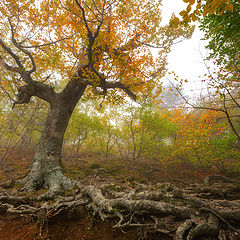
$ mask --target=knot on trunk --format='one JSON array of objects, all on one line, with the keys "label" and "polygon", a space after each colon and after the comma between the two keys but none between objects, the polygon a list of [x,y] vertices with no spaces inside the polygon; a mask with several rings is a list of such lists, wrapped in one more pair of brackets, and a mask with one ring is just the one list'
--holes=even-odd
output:
[{"label": "knot on trunk", "polygon": [[18,89],[17,99],[14,103],[12,109],[14,108],[16,104],[20,104],[29,103],[31,98],[35,93],[35,88],[33,86],[27,85],[22,85],[24,86],[20,86]]}]

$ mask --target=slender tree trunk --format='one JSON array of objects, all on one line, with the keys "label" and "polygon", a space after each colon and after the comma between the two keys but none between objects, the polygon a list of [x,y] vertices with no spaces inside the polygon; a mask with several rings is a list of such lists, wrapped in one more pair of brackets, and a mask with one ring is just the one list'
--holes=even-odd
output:
[{"label": "slender tree trunk", "polygon": [[25,179],[25,185],[24,189],[29,190],[36,190],[45,187],[49,189],[48,194],[50,194],[50,197],[64,190],[71,189],[72,185],[71,181],[63,175],[62,171],[61,162],[61,156],[64,134],[68,125],[69,120],[74,109],[78,101],[84,93],[86,86],[84,85],[77,88],[76,95],[69,96],[66,91],[62,94],[57,94],[53,102],[51,103],[44,128],[42,132],[37,150],[32,161],[31,167],[29,172]]}]

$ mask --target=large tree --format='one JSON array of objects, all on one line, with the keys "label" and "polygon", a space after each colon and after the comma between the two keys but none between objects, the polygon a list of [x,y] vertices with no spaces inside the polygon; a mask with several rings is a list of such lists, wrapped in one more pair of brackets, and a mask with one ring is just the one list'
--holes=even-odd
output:
[{"label": "large tree", "polygon": [[[13,105],[28,103],[33,95],[49,103],[49,110],[44,128],[28,174],[25,179],[25,190],[32,190],[40,189],[44,186],[49,188],[48,194],[53,195],[65,189],[71,188],[72,184],[62,173],[61,162],[61,152],[64,134],[75,106],[82,97],[101,96],[107,101],[115,101],[128,95],[132,99],[136,100],[135,91],[140,95],[149,94],[158,84],[160,77],[164,75],[166,64],[166,57],[171,45],[180,39],[190,36],[191,28],[172,25],[166,26],[161,26],[160,1],[141,0],[29,0],[5,0],[0,2],[0,58],[1,82],[5,82],[4,86],[13,81],[18,88],[18,98]],[[158,55],[152,53],[151,48],[158,48]]]}]

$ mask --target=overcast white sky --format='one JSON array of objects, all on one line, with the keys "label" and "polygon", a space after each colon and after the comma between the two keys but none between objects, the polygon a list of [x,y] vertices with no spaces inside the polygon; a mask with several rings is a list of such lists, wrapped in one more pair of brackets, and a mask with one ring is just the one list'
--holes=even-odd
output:
[{"label": "overcast white sky", "polygon": [[[206,85],[201,82],[201,77],[207,72],[206,68],[203,63],[203,60],[201,54],[206,56],[206,49],[203,48],[206,43],[207,42],[200,39],[205,35],[196,27],[195,31],[191,39],[187,40],[173,46],[172,51],[169,55],[169,67],[168,65],[169,70],[174,71],[180,78],[187,79],[189,82],[185,84],[184,89],[186,90],[186,94],[191,96],[193,95],[195,96],[201,94],[201,89],[206,90]],[[163,23],[167,22],[171,16],[174,11],[176,15],[187,6],[182,0],[163,0],[162,3],[163,4],[162,11]]]}]

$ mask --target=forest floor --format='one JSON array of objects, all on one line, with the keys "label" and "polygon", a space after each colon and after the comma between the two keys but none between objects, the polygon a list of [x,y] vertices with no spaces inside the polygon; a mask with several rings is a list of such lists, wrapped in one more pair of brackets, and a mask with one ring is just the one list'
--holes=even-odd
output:
[{"label": "forest floor", "polygon": [[[160,230],[155,232],[149,227],[136,227],[114,228],[119,221],[115,219],[103,222],[97,213],[95,217],[90,210],[83,206],[81,206],[68,212],[62,212],[53,218],[44,219],[44,224],[41,219],[35,217],[30,214],[14,214],[0,211],[0,239],[3,240],[37,240],[41,239],[58,240],[135,240],[143,239],[150,240],[170,240],[174,238],[171,234],[171,226],[176,229],[176,221],[174,217],[170,216],[161,217],[161,226],[166,226],[169,231]],[[102,159],[94,155],[82,155],[78,157],[65,156],[63,162],[66,175],[72,179],[79,181],[85,186],[90,185],[96,186],[101,185],[110,186],[111,190],[126,189],[131,190],[137,185],[171,184],[180,189],[191,189],[202,184],[207,176],[219,174],[215,171],[207,168],[194,168],[191,166],[185,166],[177,164],[165,164],[155,161],[141,162],[137,163],[137,167],[133,169],[128,168],[130,163],[122,161],[107,160]],[[20,187],[12,184],[15,180],[23,177],[27,172],[33,153],[23,152],[9,158],[0,174],[0,195],[3,194],[15,195]],[[240,189],[228,196],[228,200],[240,204]],[[224,201],[224,197],[220,196],[217,197],[205,192],[199,198],[219,199]],[[228,188],[227,183],[217,183],[214,191],[220,188]],[[239,235],[229,234],[227,239],[232,240],[240,240]],[[236,182],[240,183],[239,175],[234,176],[228,176]],[[240,222],[234,222],[234,228],[240,228]],[[204,237],[200,239],[217,239],[215,238]]]}]

